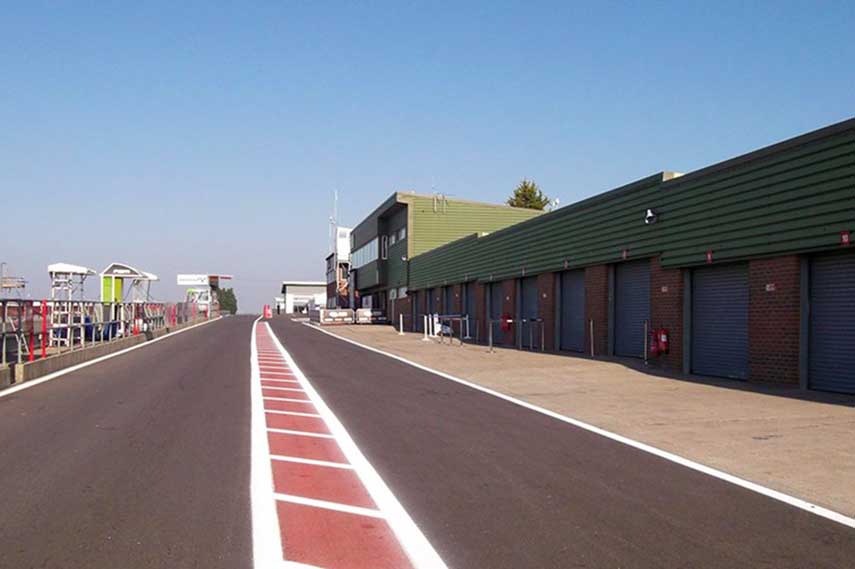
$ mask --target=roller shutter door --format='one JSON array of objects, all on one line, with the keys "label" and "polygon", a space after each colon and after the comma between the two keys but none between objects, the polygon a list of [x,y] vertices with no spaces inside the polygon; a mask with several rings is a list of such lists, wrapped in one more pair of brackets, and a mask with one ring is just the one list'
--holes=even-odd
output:
[{"label": "roller shutter door", "polygon": [[855,254],[848,254],[814,258],[811,262],[810,287],[809,372],[809,385],[814,389],[855,394]]},{"label": "roller shutter door", "polygon": [[615,269],[614,314],[615,331],[614,336],[614,353],[620,356],[643,357],[644,345],[644,322],[649,319],[650,308],[649,261],[645,260],[618,264]]},{"label": "roller shutter door", "polygon": [[436,301],[436,289],[428,289],[427,293],[428,295],[427,301],[428,313],[429,315],[433,315],[437,312]]},{"label": "roller shutter door", "polygon": [[585,338],[585,294],[584,271],[580,270],[562,272],[561,276],[560,341],[560,349],[579,352],[583,352],[585,348],[584,344]]},{"label": "roller shutter door", "polygon": [[[523,319],[530,320],[537,319],[539,315],[539,301],[537,277],[528,277],[519,280],[521,289],[520,294],[521,303],[520,310],[520,315]],[[522,336],[521,340],[523,347],[540,346],[540,323],[527,322],[517,329],[522,331]]]},{"label": "roller shutter door", "polygon": [[745,380],[748,374],[748,336],[749,280],[747,264],[697,268],[692,275],[692,371],[697,374]]},{"label": "roller shutter door", "polygon": [[[494,320],[500,318],[503,313],[503,303],[504,297],[501,283],[496,282],[489,285],[489,319]],[[492,325],[493,339],[494,343],[503,343],[504,339],[504,333],[501,329],[501,323],[495,321]]]}]

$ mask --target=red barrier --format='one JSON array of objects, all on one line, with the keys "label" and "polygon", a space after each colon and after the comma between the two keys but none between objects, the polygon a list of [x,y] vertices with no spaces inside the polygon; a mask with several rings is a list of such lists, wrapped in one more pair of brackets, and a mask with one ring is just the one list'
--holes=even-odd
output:
[{"label": "red barrier", "polygon": [[[47,301],[43,298],[41,305],[42,327],[41,355],[42,359],[46,358],[47,330],[48,308]],[[66,332],[70,334],[71,332],[70,327]],[[70,338],[69,339],[69,345],[71,345]]]}]

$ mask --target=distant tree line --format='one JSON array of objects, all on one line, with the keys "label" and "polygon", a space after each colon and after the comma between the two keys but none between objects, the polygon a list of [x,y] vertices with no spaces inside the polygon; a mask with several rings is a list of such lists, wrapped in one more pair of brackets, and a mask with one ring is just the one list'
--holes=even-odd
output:
[{"label": "distant tree line", "polygon": [[218,297],[221,313],[228,313],[232,315],[236,314],[238,307],[236,296],[232,288],[224,288],[219,290]]}]

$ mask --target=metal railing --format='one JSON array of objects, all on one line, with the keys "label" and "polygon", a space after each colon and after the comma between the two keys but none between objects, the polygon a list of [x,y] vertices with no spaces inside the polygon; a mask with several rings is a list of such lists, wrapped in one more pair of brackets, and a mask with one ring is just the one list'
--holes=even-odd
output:
[{"label": "metal railing", "polygon": [[85,348],[89,345],[106,342],[163,328],[202,320],[216,315],[216,308],[210,316],[207,310],[201,310],[196,303],[164,303],[156,302],[134,303],[116,303],[76,300],[44,300],[0,299],[0,364],[19,363],[40,359],[56,354]]},{"label": "metal railing", "polygon": [[[523,350],[523,344],[522,340],[525,329],[528,328],[529,340],[528,347],[531,351],[535,349],[534,337],[533,332],[534,328],[533,324],[539,324],[540,333],[538,338],[540,345],[539,351],[545,352],[545,344],[544,340],[545,334],[545,321],[541,318],[528,319],[528,318],[517,319],[511,318],[504,318],[492,319],[488,319],[488,347],[490,352],[494,352],[494,343],[493,332],[495,324],[507,324],[509,329],[504,332],[511,332],[515,334],[516,338],[516,347]],[[520,324],[519,329],[515,330],[514,328],[516,324]]]}]

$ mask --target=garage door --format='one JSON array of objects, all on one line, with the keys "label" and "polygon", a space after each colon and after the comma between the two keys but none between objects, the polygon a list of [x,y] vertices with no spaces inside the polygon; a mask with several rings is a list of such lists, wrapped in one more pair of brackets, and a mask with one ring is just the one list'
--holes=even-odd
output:
[{"label": "garage door", "polygon": [[423,313],[421,309],[421,299],[424,292],[422,291],[414,291],[410,293],[412,306],[413,329],[418,332],[423,332]]},{"label": "garage door", "polygon": [[616,355],[638,357],[643,357],[644,345],[644,322],[649,319],[650,308],[649,261],[645,260],[618,264],[615,269],[614,314],[615,331],[614,336],[614,350]]},{"label": "garage door", "polygon": [[814,258],[811,263],[810,284],[809,376],[810,387],[815,389],[855,394],[855,254],[848,254]]},{"label": "garage door", "polygon": [[565,271],[561,274],[560,325],[560,349],[579,352],[584,352],[585,330],[585,295],[584,270]]},{"label": "garage door", "polygon": [[523,347],[540,347],[540,324],[529,321],[539,318],[539,310],[537,277],[527,277],[520,280],[520,297],[521,301],[520,312],[520,317],[528,321],[519,328],[523,334],[521,340]]},{"label": "garage door", "polygon": [[436,289],[428,289],[427,293],[428,295],[427,302],[428,314],[431,315],[437,313],[436,300]]},{"label": "garage door", "polygon": [[[503,313],[503,303],[504,297],[502,287],[502,283],[491,283],[489,286],[489,319],[494,320],[500,318]],[[503,343],[504,339],[504,334],[501,329],[501,323],[495,321],[492,326],[493,339],[494,343]]]},{"label": "garage door", "polygon": [[693,271],[692,279],[692,350],[691,355],[692,371],[697,374],[746,380],[748,373],[748,322],[749,290],[748,267],[744,264],[700,268]]}]

